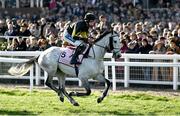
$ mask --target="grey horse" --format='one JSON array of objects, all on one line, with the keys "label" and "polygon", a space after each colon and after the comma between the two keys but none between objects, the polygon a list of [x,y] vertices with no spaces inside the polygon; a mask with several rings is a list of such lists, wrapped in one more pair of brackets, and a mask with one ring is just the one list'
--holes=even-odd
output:
[{"label": "grey horse", "polygon": [[[76,76],[76,72],[74,68],[74,67],[62,64],[63,63],[58,63],[59,58],[61,53],[63,52],[63,48],[57,47],[51,47],[43,52],[41,53],[39,57],[35,57],[26,62],[20,64],[16,66],[12,66],[9,70],[8,72],[12,75],[22,75],[26,74],[29,70],[30,68],[35,62],[39,64],[40,67],[48,73],[48,76],[46,81],[45,84],[57,93],[59,97],[62,102],[64,101],[64,96],[66,96],[70,102],[71,103],[75,106],[79,106],[78,102],[75,101],[72,96],[87,96],[91,94],[91,89],[88,80],[89,79],[91,78],[96,79],[102,82],[105,82],[106,86],[104,91],[103,92],[102,96],[100,96],[97,100],[98,104],[99,103],[104,99],[107,94],[108,91],[111,84],[109,80],[105,78],[102,74],[104,69],[103,59],[106,52],[109,51],[113,52],[113,57],[118,58],[121,56],[120,51],[120,42],[118,34],[113,31],[109,31],[101,35],[99,38],[95,40],[94,44],[90,47],[88,55],[88,57],[83,59],[82,64],[80,64],[79,69],[78,78],[81,80],[82,84],[86,91],[85,93],[81,92],[72,92],[68,93],[65,88],[65,77],[68,75],[72,76]],[[53,83],[53,77],[58,77],[59,87],[56,87]]]}]

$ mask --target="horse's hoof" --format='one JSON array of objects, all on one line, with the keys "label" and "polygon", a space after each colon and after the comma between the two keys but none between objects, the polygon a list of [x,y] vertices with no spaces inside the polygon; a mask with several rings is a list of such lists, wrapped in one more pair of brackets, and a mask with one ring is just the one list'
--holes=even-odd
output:
[{"label": "horse's hoof", "polygon": [[62,97],[59,98],[61,102],[64,102],[64,98]]},{"label": "horse's hoof", "polygon": [[103,99],[100,97],[97,99],[97,103],[101,103]]},{"label": "horse's hoof", "polygon": [[76,92],[71,92],[70,91],[69,96],[76,96]]},{"label": "horse's hoof", "polygon": [[80,105],[76,102],[72,104],[75,106],[79,106]]}]

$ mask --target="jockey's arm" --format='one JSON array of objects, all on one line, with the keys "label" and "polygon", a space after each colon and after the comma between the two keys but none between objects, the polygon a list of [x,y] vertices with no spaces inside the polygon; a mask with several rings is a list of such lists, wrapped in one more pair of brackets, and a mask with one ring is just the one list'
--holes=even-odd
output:
[{"label": "jockey's arm", "polygon": [[88,31],[84,25],[85,24],[80,23],[76,23],[74,26],[72,34],[73,39],[78,40],[82,40],[86,42],[88,37]]}]

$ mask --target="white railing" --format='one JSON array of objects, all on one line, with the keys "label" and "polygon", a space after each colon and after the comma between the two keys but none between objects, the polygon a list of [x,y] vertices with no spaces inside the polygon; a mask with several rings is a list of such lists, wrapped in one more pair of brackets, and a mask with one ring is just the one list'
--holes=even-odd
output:
[{"label": "white railing", "polygon": [[[129,87],[130,82],[131,83],[144,84],[156,84],[169,85],[173,85],[173,90],[177,90],[180,83],[178,80],[179,73],[178,72],[178,68],[180,65],[180,63],[178,62],[180,59],[180,55],[161,55],[155,54],[157,55],[149,54],[122,54],[122,59],[124,59],[124,61],[123,62],[115,61],[115,59],[110,57],[113,55],[111,53],[107,53],[105,56],[105,58],[110,58],[110,61],[106,61],[104,62],[105,66],[105,77],[110,79],[112,82],[112,89],[115,90],[116,90],[116,83],[120,82],[123,83],[124,83],[124,87]],[[173,80],[171,81],[163,81],[135,80],[131,80],[130,77],[130,67],[173,67]],[[28,60],[26,59],[14,58],[10,58],[8,57],[19,56],[24,56],[22,57],[29,56],[37,56],[42,52],[40,51],[0,51],[0,62],[13,63],[17,63],[22,62]],[[33,82],[34,78],[37,86],[38,85],[40,81],[40,79],[46,79],[47,75],[48,74],[44,72],[44,76],[41,76],[40,73],[40,69],[36,63],[35,67],[35,75],[33,75],[33,70],[34,68],[31,68],[30,75],[28,76],[24,76],[24,78],[29,78],[30,80],[30,90],[32,90],[33,86]],[[172,62],[133,62],[129,61],[132,59],[140,59],[167,60],[172,60]],[[117,79],[116,73],[115,66],[119,66],[124,67],[124,78],[122,79]],[[8,75],[1,75],[0,73],[0,78],[18,78],[20,77],[15,77]],[[110,77],[108,77],[108,67],[112,67],[111,70],[112,78]],[[78,78],[67,78],[67,80],[72,81],[78,81]],[[79,81],[79,85],[81,84]]]},{"label": "white railing", "polygon": [[[134,83],[151,84],[158,84],[173,85],[173,89],[176,90],[178,89],[178,85],[180,85],[180,82],[178,82],[178,68],[180,65],[180,63],[178,63],[178,60],[180,60],[180,55],[170,55],[148,54],[124,54],[123,53],[122,58],[124,58],[124,62],[119,62],[112,60],[113,61],[108,61],[104,62],[105,66],[105,70],[106,72],[108,66],[112,66],[112,79],[113,85],[112,83],[113,89],[114,90],[116,90],[116,84],[117,82],[116,77],[115,66],[123,66],[125,67],[124,72],[124,80],[121,80],[121,82],[124,82],[124,87],[129,87],[129,83]],[[145,67],[173,67],[173,82],[168,81],[164,82],[156,81],[152,81],[130,80],[129,77],[129,67],[138,67],[136,66]],[[169,63],[159,62],[129,62],[130,59],[152,59],[154,60],[159,59],[163,60],[165,59],[172,60],[174,61]],[[105,73],[106,79],[108,74],[108,73],[107,72]]]},{"label": "white railing", "polygon": [[12,39],[21,37],[21,38],[25,39],[23,38],[29,38],[29,36],[0,36],[0,38],[4,38],[7,42],[8,46],[10,46],[10,40],[12,37]]}]

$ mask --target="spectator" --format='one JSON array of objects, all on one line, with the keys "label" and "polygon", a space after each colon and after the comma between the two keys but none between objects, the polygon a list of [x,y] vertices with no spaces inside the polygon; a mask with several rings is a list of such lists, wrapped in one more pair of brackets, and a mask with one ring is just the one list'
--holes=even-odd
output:
[{"label": "spectator", "polygon": [[52,33],[48,38],[48,42],[50,46],[57,46],[56,41],[56,39],[54,35]]},{"label": "spectator", "polygon": [[20,29],[20,27],[17,22],[17,19],[16,18],[12,18],[13,30],[17,33],[19,33]]},{"label": "spectator", "polygon": [[150,36],[152,36],[154,42],[155,41],[158,39],[158,34],[155,28],[151,28],[150,32],[149,30]]},{"label": "spectator", "polygon": [[32,23],[29,28],[29,30],[32,36],[34,36],[38,38],[39,36],[40,38],[40,31],[39,27],[37,23]]},{"label": "spectator", "polygon": [[54,23],[50,23],[47,27],[45,31],[45,37],[50,37],[48,36],[52,35],[56,37],[58,36],[58,31],[55,26]]},{"label": "spectator", "polygon": [[[153,80],[155,81],[162,80],[163,78],[160,79],[160,77],[165,77],[168,75],[167,70],[169,70],[165,67],[153,67],[152,72],[152,76],[153,74],[152,79]],[[156,40],[155,44],[153,48],[153,51],[148,52],[151,54],[165,54],[166,52],[166,48],[164,42],[161,41],[163,40]],[[162,60],[157,59],[155,60],[153,61],[155,62],[162,62]]]},{"label": "spectator", "polygon": [[138,53],[138,43],[136,41],[132,41],[128,43],[128,48],[126,52],[127,53]]},{"label": "spectator", "polygon": [[180,27],[178,30],[178,38],[180,38]]},{"label": "spectator", "polygon": [[142,23],[137,23],[135,26],[135,32],[142,32],[143,28],[142,27]]},{"label": "spectator", "polygon": [[128,49],[127,43],[126,43],[125,39],[124,39],[120,41],[121,48],[120,49],[121,53],[126,53],[126,52]]},{"label": "spectator", "polygon": [[154,46],[154,44],[153,37],[149,35],[150,36],[146,36],[148,37],[146,38],[148,42],[148,44],[151,44],[149,45]]},{"label": "spectator", "polygon": [[40,21],[40,35],[41,37],[45,37],[46,27],[47,29],[47,23],[45,18],[41,18]]},{"label": "spectator", "polygon": [[38,39],[36,37],[30,36],[29,40],[30,39],[29,47],[28,45],[27,50],[28,51],[35,51],[39,50],[39,45],[38,47],[37,41]]},{"label": "spectator", "polygon": [[150,51],[151,54],[165,54],[166,52],[166,48],[164,43],[160,40],[156,40],[155,44],[153,48],[153,51]]},{"label": "spectator", "polygon": [[108,29],[110,27],[107,22],[107,17],[104,15],[100,15],[99,17],[99,21],[100,21],[97,27],[99,28],[100,32],[101,33],[102,33]]},{"label": "spectator", "polygon": [[[152,50],[152,46],[149,44],[148,43],[147,39],[143,39],[142,41],[142,45],[139,49],[139,53],[144,54],[150,54],[148,53]],[[151,67],[143,67],[142,69],[144,74],[144,78],[147,80],[151,80]]]},{"label": "spectator", "polygon": [[55,42],[57,47],[62,47],[63,41],[60,39],[56,39],[56,41]]},{"label": "spectator", "polygon": [[22,36],[30,36],[31,34],[29,30],[28,29],[28,25],[26,23],[22,23],[20,29],[19,34],[17,35]]},{"label": "spectator", "polygon": [[6,33],[6,28],[4,20],[1,20],[0,18],[0,35],[4,35],[5,31]]},{"label": "spectator", "polygon": [[8,29],[4,34],[4,36],[16,36],[17,34],[14,29],[13,26],[13,24],[12,23],[8,23],[7,25]]},{"label": "spectator", "polygon": [[152,50],[152,46],[149,44],[148,43],[147,39],[143,39],[142,41],[142,45],[139,49],[139,53],[144,54],[150,54],[148,53]]},{"label": "spectator", "polygon": [[7,47],[7,50],[10,51],[19,51],[18,46],[19,46],[19,42],[18,42],[17,38],[14,38],[12,41],[11,45]]},{"label": "spectator", "polygon": [[39,39],[38,42],[39,50],[42,51],[43,51],[51,47],[48,43],[49,42],[45,39]]},{"label": "spectator", "polygon": [[20,37],[17,38],[19,39],[17,39],[19,44],[18,47],[18,51],[26,51],[27,48],[26,44],[26,40],[24,38]]},{"label": "spectator", "polygon": [[30,46],[30,37],[26,39],[26,45],[28,49]]},{"label": "spectator", "polygon": [[175,40],[171,39],[173,40],[170,40],[169,47],[168,46],[166,54],[180,54],[180,49],[178,45],[177,47]]}]

